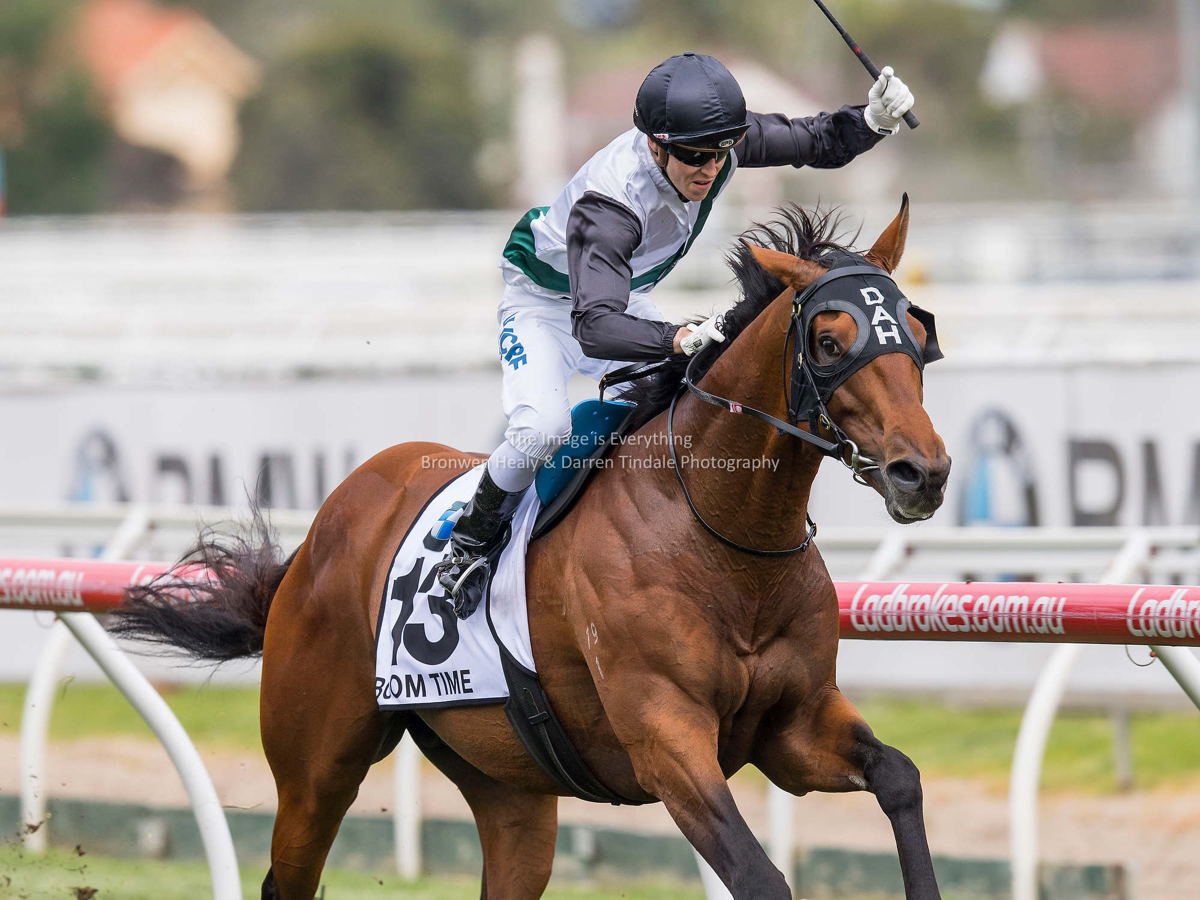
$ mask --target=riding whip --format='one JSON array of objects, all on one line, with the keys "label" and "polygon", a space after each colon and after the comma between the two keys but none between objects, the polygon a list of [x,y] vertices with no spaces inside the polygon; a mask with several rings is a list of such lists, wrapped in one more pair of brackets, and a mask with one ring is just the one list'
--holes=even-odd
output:
[{"label": "riding whip", "polygon": [[[880,71],[834,16],[822,0],[814,0],[814,2],[839,32],[846,43],[851,49],[867,71],[876,81],[880,76]],[[903,119],[910,129],[916,129],[920,123],[918,118],[910,111],[904,114]]]}]

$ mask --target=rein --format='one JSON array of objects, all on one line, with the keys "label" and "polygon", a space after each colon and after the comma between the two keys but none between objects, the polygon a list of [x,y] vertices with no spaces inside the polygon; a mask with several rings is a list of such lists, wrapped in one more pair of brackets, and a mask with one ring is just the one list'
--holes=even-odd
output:
[{"label": "rein", "polygon": [[[688,388],[703,399],[731,412],[751,414],[770,422],[786,426],[782,421],[761,412],[704,392],[692,383],[685,371],[685,385],[674,395],[668,408],[667,425],[667,438],[673,469],[691,511],[698,522],[713,536],[723,543],[738,550],[752,555],[768,557],[786,556],[807,550],[817,533],[817,525],[806,512],[807,533],[802,543],[792,548],[768,550],[746,546],[722,534],[706,521],[696,506],[684,481],[674,445],[673,428],[673,416],[677,400]],[[828,444],[823,439],[817,438],[823,444]],[[796,433],[808,435],[796,429]],[[697,353],[693,361],[701,354]]]},{"label": "rein", "polygon": [[[786,422],[764,411],[719,396],[701,388],[693,379],[693,369],[704,350],[690,359],[685,369],[682,386],[674,396],[668,409],[667,436],[674,471],[692,513],[702,526],[722,543],[752,555],[774,557],[790,555],[807,550],[817,533],[817,526],[806,512],[808,531],[804,540],[797,546],[776,551],[746,546],[720,533],[702,516],[691,497],[681,472],[674,445],[673,416],[677,400],[687,391],[703,401],[733,414],[747,415],[773,425],[779,434],[795,437],[814,447],[822,456],[836,459],[849,469],[858,483],[868,485],[864,473],[880,469],[875,461],[861,454],[857,446],[832,419],[816,386],[806,355],[799,353],[794,357],[792,378],[788,372],[788,346],[795,336],[795,346],[801,346],[803,331],[800,314],[803,303],[820,288],[838,278],[854,275],[886,273],[874,266],[846,266],[833,269],[813,281],[803,293],[797,292],[783,349],[783,371],[785,399],[792,422]],[[794,408],[789,384],[796,385],[799,375],[803,375],[815,399],[807,415],[811,430],[797,428],[802,412]],[[820,427],[826,428],[835,437],[831,442],[816,433]]]},{"label": "rein", "polygon": [[[755,556],[778,557],[806,551],[817,533],[817,526],[806,512],[808,530],[804,541],[793,548],[770,550],[746,546],[717,531],[700,513],[685,483],[674,444],[673,417],[677,401],[686,392],[725,411],[758,419],[774,427],[780,435],[790,435],[810,445],[823,456],[834,458],[851,471],[856,482],[869,486],[865,474],[880,468],[876,461],[861,454],[855,442],[831,419],[825,400],[858,368],[843,364],[836,372],[821,371],[821,387],[803,350],[806,328],[804,317],[829,306],[851,309],[850,303],[820,301],[805,313],[805,303],[830,282],[849,276],[873,276],[885,278],[894,287],[890,274],[874,265],[856,264],[833,267],[795,295],[783,350],[783,389],[790,423],[763,411],[701,389],[693,377],[694,368],[708,347],[695,354],[687,363],[679,390],[674,394],[668,407],[667,436],[672,466],[692,515],[711,535],[732,548]],[[894,308],[899,317],[909,310],[924,317],[928,333],[926,348],[905,348],[899,336],[899,323],[889,315],[886,320],[897,324],[896,335],[879,334],[879,345],[883,345],[886,337],[895,337],[899,347],[867,350],[865,333],[856,343],[848,362],[858,361],[858,367],[887,352],[906,352],[922,370],[925,362],[941,358],[931,315],[910,305],[901,295],[904,306]],[[636,364],[618,369],[601,379],[601,400],[605,387],[646,377],[667,368],[669,361],[655,364]],[[860,292],[867,307],[879,306],[885,299],[879,290],[869,288]],[[808,419],[808,431],[797,427],[801,419]],[[832,435],[832,441],[820,436],[822,427]],[[865,318],[857,324],[861,333],[867,324]],[[789,374],[789,344],[796,348],[792,354]],[[879,299],[867,299],[868,290]],[[807,399],[806,409],[798,408]]]},{"label": "rein", "polygon": [[[673,434],[673,417],[677,400],[687,391],[707,403],[734,414],[751,416],[774,426],[780,434],[788,434],[813,446],[822,456],[834,458],[851,470],[856,481],[867,484],[862,473],[879,467],[875,462],[860,454],[856,445],[831,419],[823,401],[818,396],[816,413],[818,421],[834,434],[835,441],[830,441],[758,409],[724,398],[700,388],[692,378],[692,368],[704,351],[689,359],[680,389],[672,398],[668,411],[667,424],[667,438],[673,469],[691,511],[697,520],[709,533],[728,546],[752,555],[768,557],[786,556],[806,551],[817,534],[817,525],[806,511],[808,530],[804,539],[799,545],[787,549],[770,550],[746,546],[722,534],[704,519],[691,497],[678,463]],[[786,372],[787,347],[793,333],[798,333],[797,301],[785,340],[784,355]],[[806,365],[802,363],[801,368],[808,374]],[[785,397],[787,392],[787,382],[785,374]]]}]

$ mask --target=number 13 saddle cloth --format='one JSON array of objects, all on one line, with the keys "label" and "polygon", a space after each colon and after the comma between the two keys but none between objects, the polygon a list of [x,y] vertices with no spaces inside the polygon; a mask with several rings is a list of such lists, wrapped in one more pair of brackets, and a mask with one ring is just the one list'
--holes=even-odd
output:
[{"label": "number 13 saddle cloth", "polygon": [[464,621],[454,616],[453,603],[435,577],[433,566],[443,558],[454,522],[475,491],[484,469],[479,465],[454,479],[429,500],[398,547],[388,575],[376,639],[376,698],[382,709],[404,709],[503,702],[509,695],[498,644],[502,644],[516,661],[532,672],[534,668],[529,635],[525,593],[525,552],[540,505],[536,492],[528,490],[512,521],[512,534],[495,567],[487,594],[479,610]]}]

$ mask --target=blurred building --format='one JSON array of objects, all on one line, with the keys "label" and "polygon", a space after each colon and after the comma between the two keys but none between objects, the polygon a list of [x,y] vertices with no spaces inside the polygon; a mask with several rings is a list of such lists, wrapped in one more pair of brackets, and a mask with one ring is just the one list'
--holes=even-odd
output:
[{"label": "blurred building", "polygon": [[[1176,35],[1147,27],[1082,24],[1065,27],[1043,28],[1015,20],[996,31],[979,78],[982,94],[996,106],[1022,109],[1022,140],[1028,160],[1054,177],[1081,180],[1085,195],[1110,195],[1114,185],[1160,193],[1185,193],[1193,187],[1196,151],[1193,135],[1196,125],[1181,74],[1179,42]],[[1080,166],[1065,146],[1081,138],[1094,144],[1092,154],[1098,161],[1112,155],[1124,161]],[[1108,130],[1084,131],[1088,119]],[[1105,143],[1121,149],[1115,154]]]},{"label": "blurred building", "polygon": [[218,208],[225,206],[226,178],[236,154],[239,140],[237,113],[239,103],[259,85],[259,66],[198,13],[183,7],[163,7],[141,0],[89,0],[80,11],[78,41],[84,62],[107,101],[114,130],[127,144],[166,155],[179,163],[183,174],[184,202],[191,207]]}]

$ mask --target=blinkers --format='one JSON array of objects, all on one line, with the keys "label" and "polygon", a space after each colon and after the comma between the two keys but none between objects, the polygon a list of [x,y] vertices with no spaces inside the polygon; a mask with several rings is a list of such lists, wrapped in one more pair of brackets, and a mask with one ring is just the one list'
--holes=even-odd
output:
[{"label": "blinkers", "polygon": [[[795,339],[788,407],[793,423],[807,418],[814,426],[832,394],[857,371],[882,355],[899,352],[911,357],[922,374],[925,365],[943,358],[937,339],[933,314],[912,305],[888,273],[853,254],[829,254],[842,260],[795,297],[789,339]],[[830,311],[847,313],[855,320],[856,334],[853,344],[832,364],[818,365],[808,358],[806,351],[816,315]],[[919,344],[906,317],[911,312],[927,331],[924,346]]]}]

